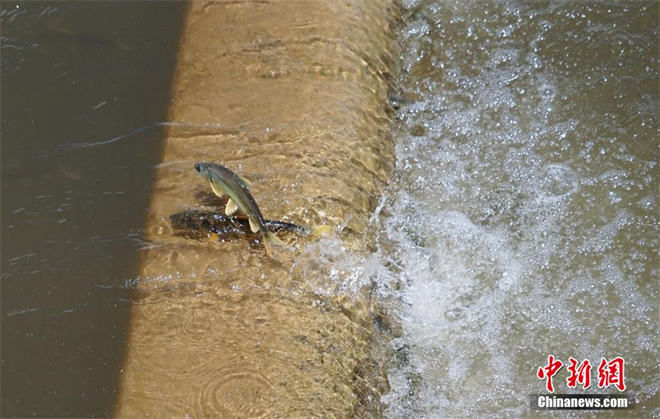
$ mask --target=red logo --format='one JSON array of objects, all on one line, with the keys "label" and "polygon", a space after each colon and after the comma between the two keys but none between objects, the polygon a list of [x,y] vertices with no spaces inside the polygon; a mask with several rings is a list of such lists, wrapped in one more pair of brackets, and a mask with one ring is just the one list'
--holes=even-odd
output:
[{"label": "red logo", "polygon": [[586,359],[578,366],[577,360],[571,357],[569,359],[570,364],[568,368],[570,375],[567,379],[567,383],[568,387],[572,388],[576,388],[576,384],[578,383],[582,385],[583,389],[588,389],[591,385],[591,370],[592,368],[590,362]]},{"label": "red logo", "polygon": [[[598,368],[598,388],[607,388],[613,384],[620,391],[624,391],[626,388],[624,380],[624,368],[625,360],[621,357],[617,357],[608,362],[605,358],[602,358]],[[572,357],[569,357],[569,364],[567,368],[570,376],[566,379],[568,388],[576,388],[579,383],[585,391],[591,387],[591,374],[592,366],[589,360],[585,359],[580,363]],[[554,355],[549,355],[547,365],[539,368],[537,372],[537,377],[542,380],[546,380],[546,388],[548,392],[554,393],[553,378],[562,368],[564,364],[561,360],[555,359]]]},{"label": "red logo", "polygon": [[555,361],[553,355],[548,355],[548,364],[546,367],[542,367],[538,369],[537,376],[540,379],[546,379],[546,387],[547,391],[553,393],[554,389],[552,379],[563,366],[563,362],[557,360]]},{"label": "red logo", "polygon": [[598,388],[606,388],[611,385],[615,385],[619,391],[624,391],[626,387],[624,381],[624,365],[625,361],[622,357],[618,357],[609,362],[603,357],[598,368]]}]

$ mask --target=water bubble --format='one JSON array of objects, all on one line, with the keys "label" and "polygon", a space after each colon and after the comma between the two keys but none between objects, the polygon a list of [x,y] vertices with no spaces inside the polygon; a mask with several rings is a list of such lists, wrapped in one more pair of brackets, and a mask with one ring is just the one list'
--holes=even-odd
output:
[{"label": "water bubble", "polygon": [[541,191],[547,196],[563,196],[573,192],[577,189],[577,177],[574,171],[565,165],[559,164],[549,164],[544,166],[541,172],[540,187]]},{"label": "water bubble", "polygon": [[463,310],[459,307],[455,307],[445,312],[445,316],[448,320],[452,321],[456,320],[464,316]]},{"label": "water bubble", "polygon": [[620,194],[617,193],[613,191],[610,191],[608,195],[611,203],[613,204],[620,203],[623,199]]}]

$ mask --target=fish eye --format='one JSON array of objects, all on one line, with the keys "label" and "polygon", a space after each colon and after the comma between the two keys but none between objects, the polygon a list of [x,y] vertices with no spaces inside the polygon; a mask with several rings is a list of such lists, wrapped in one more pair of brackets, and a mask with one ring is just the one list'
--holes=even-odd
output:
[{"label": "fish eye", "polygon": [[194,166],[194,167],[196,171],[201,173],[202,169],[202,167],[200,163],[196,163]]}]

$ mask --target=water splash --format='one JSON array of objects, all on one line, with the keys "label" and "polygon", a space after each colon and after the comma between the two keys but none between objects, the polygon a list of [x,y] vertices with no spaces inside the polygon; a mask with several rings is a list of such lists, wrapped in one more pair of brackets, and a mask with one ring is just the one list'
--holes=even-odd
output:
[{"label": "water splash", "polygon": [[[537,3],[420,1],[407,3],[406,22],[399,35],[404,48],[404,93],[413,103],[402,106],[394,134],[397,141],[397,181],[385,201],[381,255],[397,267],[380,278],[381,292],[401,300],[393,309],[405,332],[392,343],[391,392],[383,397],[388,417],[448,417],[472,415],[529,415],[527,395],[544,390],[534,373],[550,352],[560,358],[626,357],[629,388],[638,398],[638,411],[649,412],[660,385],[654,339],[658,334],[658,218],[656,192],[658,183],[658,43],[657,14],[649,18],[648,4]],[[554,381],[562,394],[568,391],[564,377]]]}]

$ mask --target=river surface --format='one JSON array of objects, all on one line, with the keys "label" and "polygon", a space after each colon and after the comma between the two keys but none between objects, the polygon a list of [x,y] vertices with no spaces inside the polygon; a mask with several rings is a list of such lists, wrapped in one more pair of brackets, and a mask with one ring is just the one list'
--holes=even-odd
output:
[{"label": "river surface", "polygon": [[184,8],[182,3],[173,2],[2,2],[0,17],[2,28],[2,124],[1,139],[2,167],[2,312],[1,417],[107,417],[112,414],[126,341],[127,325],[134,290],[122,284],[136,276],[139,249],[145,248],[143,228],[147,216],[155,169],[160,160],[163,127],[170,100],[170,88]]},{"label": "river surface", "polygon": [[[596,371],[601,358],[624,357],[626,390],[637,397],[636,417],[660,416],[659,332],[658,187],[659,10],[657,2],[606,2],[428,1],[404,1],[405,10],[399,38],[403,48],[399,121],[395,126],[397,174],[380,212],[381,252],[389,273],[381,273],[384,294],[396,301],[403,334],[392,343],[395,354],[389,373],[391,392],[384,397],[389,418],[482,417],[486,415],[522,417],[530,416],[528,395],[545,392],[545,382],[535,375],[551,353],[567,365],[569,356],[592,363],[592,389],[575,393],[597,392]],[[568,392],[566,366],[553,379],[557,394]]]},{"label": "river surface", "polygon": [[[566,363],[569,357],[590,360],[595,370],[601,358],[625,357],[627,392],[635,395],[637,416],[660,416],[658,350],[658,197],[659,11],[657,2],[462,2],[406,0],[397,26],[402,59],[390,103],[398,109],[392,126],[397,160],[394,176],[371,219],[369,235],[378,238],[374,254],[349,250],[337,236],[311,243],[296,262],[290,296],[299,310],[296,284],[314,297],[315,310],[334,298],[359,301],[367,287],[383,311],[375,315],[375,327],[392,339],[375,340],[391,354],[382,367],[388,371],[389,391],[359,382],[371,403],[379,390],[386,418],[434,418],[476,416],[531,417],[528,396],[545,390],[536,373],[551,353]],[[150,248],[145,231],[155,174],[159,169],[170,87],[184,6],[177,2],[2,2],[2,13],[2,417],[108,417],[115,406],[131,308],[159,295],[137,290],[140,251]],[[332,354],[331,336],[357,333],[329,315],[317,351],[340,362],[347,354]],[[208,301],[192,292],[188,306],[219,304],[208,293]],[[253,299],[230,300],[227,311],[255,306]],[[555,377],[557,392],[585,392],[565,388],[566,368]],[[230,245],[239,259],[247,254],[245,242]],[[294,363],[304,352],[293,346],[286,354]],[[252,320],[229,313],[241,329]],[[315,282],[306,281],[308,270],[326,275]],[[247,374],[252,367],[236,362],[236,375]],[[178,331],[171,327],[150,332],[160,336]],[[174,283],[171,294],[185,293],[188,288]],[[271,309],[270,299],[256,308]],[[340,228],[351,230],[348,217]],[[209,252],[227,248],[217,243]],[[277,315],[294,316],[288,309]]]}]

